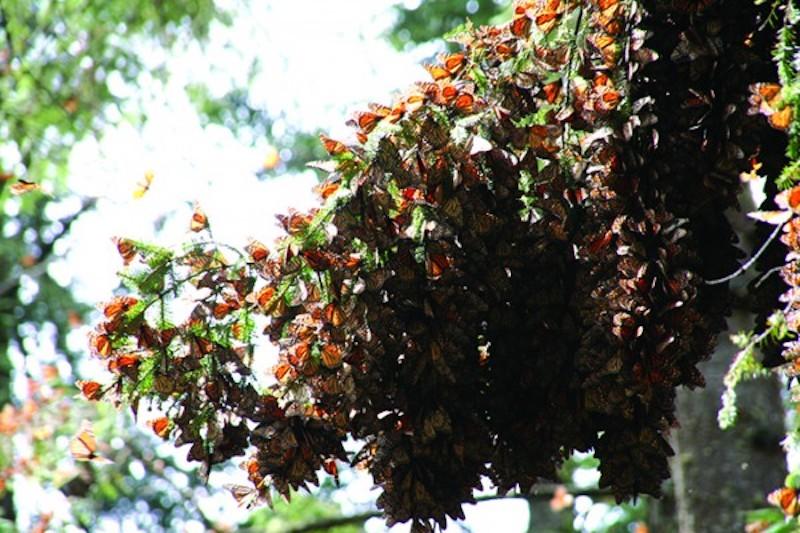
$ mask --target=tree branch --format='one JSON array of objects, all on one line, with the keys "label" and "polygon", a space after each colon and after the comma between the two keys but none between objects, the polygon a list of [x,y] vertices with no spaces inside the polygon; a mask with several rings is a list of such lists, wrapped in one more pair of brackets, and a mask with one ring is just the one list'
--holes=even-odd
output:
[{"label": "tree branch", "polygon": [[[380,518],[384,514],[379,510],[373,510],[351,515],[325,518],[285,529],[283,533],[309,533],[326,531],[335,527],[347,525],[361,524],[372,518]],[[539,501],[550,500],[558,484],[544,484],[536,487],[532,493],[493,494],[477,497],[474,503],[479,503],[489,501],[509,499],[522,499],[528,501]],[[606,498],[612,496],[611,492],[603,489],[588,489],[581,492],[575,496],[583,495],[595,498]],[[242,529],[242,533],[255,533],[255,529]]]}]

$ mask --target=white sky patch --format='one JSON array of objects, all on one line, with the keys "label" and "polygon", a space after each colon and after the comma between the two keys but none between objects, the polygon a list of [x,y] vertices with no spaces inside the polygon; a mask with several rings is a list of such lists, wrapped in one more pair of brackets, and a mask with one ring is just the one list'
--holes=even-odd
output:
[{"label": "white sky patch", "polygon": [[[302,2],[253,2],[238,15],[232,28],[214,26],[207,46],[190,45],[187,51],[172,56],[156,48],[141,49],[141,56],[153,64],[166,60],[171,77],[166,87],[159,86],[146,72],[135,89],[110,79],[113,94],[130,95],[143,103],[147,122],[140,130],[125,124],[108,130],[102,140],[85,140],[72,152],[69,188],[75,195],[98,198],[97,207],[74,224],[68,240],[68,259],[53,266],[61,279],[73,279],[76,297],[94,304],[108,299],[119,283],[115,273],[123,266],[111,239],[117,236],[151,241],[169,247],[187,241],[193,202],[198,202],[208,216],[215,240],[242,248],[252,237],[270,245],[279,232],[274,215],[293,208],[306,209],[317,203],[310,190],[318,178],[312,170],[259,181],[255,175],[264,158],[265,142],[250,148],[226,129],[215,125],[203,128],[184,88],[190,83],[208,84],[214,96],[223,96],[234,84],[245,85],[251,64],[257,58],[259,67],[250,87],[251,104],[283,119],[274,126],[310,131],[319,128],[336,138],[352,141],[354,132],[344,125],[349,113],[371,101],[391,103],[394,93],[429,77],[419,64],[440,49],[439,43],[400,54],[382,36],[392,22],[391,0],[351,0],[347,2],[309,0]],[[527,530],[528,506],[518,499],[465,506],[465,526],[475,533],[520,532]],[[367,475],[358,473],[338,501],[346,512],[360,510],[377,496]],[[245,515],[227,494],[203,499],[212,515],[229,519]],[[247,481],[242,473],[237,480],[230,471],[211,474],[211,486]],[[136,200],[131,195],[148,170],[154,173],[152,184],[142,199]],[[81,377],[100,377],[100,362],[80,366]],[[383,520],[368,521],[367,531],[385,531]],[[100,531],[119,531],[119,523],[101,522]],[[184,463],[185,448],[175,452],[171,444],[168,452]],[[400,525],[391,531],[408,531],[408,525]],[[85,335],[87,327],[75,335]],[[136,477],[142,473],[134,466]]]}]

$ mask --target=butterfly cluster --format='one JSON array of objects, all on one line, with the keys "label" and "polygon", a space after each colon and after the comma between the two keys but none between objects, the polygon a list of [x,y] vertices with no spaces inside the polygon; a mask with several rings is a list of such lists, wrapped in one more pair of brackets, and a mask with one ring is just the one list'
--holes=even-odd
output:
[{"label": "butterfly cluster", "polygon": [[[132,403],[146,397],[165,404],[169,417],[152,422],[156,434],[192,444],[189,458],[210,466],[249,451],[244,465],[253,489],[236,488],[237,498],[259,501],[317,483],[319,470],[336,477],[340,460],[366,468],[382,491],[377,501],[390,523],[411,520],[419,531],[457,516],[486,476],[502,491],[530,489],[538,480],[555,478],[558,466],[572,451],[593,449],[601,462],[602,481],[620,500],[641,493],[657,494],[668,473],[666,433],[675,425],[675,387],[703,385],[696,364],[710,354],[727,308],[726,288],[702,283],[735,267],[736,249],[723,210],[734,205],[739,177],[756,154],[770,165],[770,149],[753,141],[769,126],[748,110],[749,90],[769,63],[770,42],[749,39],[764,7],[749,6],[744,16],[725,1],[636,2],[628,0],[522,0],[515,2],[512,21],[504,26],[471,28],[456,38],[464,48],[426,67],[432,80],[417,84],[389,105],[375,104],[352,118],[357,145],[322,137],[332,172],[317,188],[321,207],[278,217],[286,236],[271,247],[253,241],[239,261],[229,261],[216,245],[200,240],[179,254],[125,239],[115,241],[125,263],[141,271],[127,278],[140,297],[121,296],[108,303],[90,344],[116,378],[110,386],[81,384],[89,400],[113,393]],[[256,319],[265,321],[264,335],[280,348],[272,386],[257,388],[249,367]],[[164,304],[183,282],[204,289],[187,321],[170,324]],[[197,207],[190,230],[204,235],[210,222]],[[342,444],[351,436],[363,445],[350,457]],[[775,95],[763,97],[774,117]]]}]

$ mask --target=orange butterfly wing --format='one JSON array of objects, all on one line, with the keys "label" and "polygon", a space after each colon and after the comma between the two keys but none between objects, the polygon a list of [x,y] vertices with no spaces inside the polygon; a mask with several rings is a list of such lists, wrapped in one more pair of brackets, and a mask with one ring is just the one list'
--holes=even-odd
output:
[{"label": "orange butterfly wing", "polygon": [[101,463],[110,463],[111,461],[106,458],[101,456],[96,453],[97,443],[95,436],[93,432],[91,422],[85,419],[82,423],[81,429],[78,434],[74,436],[70,443],[70,452],[74,459],[80,461],[91,461]]},{"label": "orange butterfly wing", "polygon": [[190,224],[190,230],[194,232],[199,232],[203,230],[208,228],[208,221],[207,217],[205,213],[199,206],[200,205],[195,205]]}]

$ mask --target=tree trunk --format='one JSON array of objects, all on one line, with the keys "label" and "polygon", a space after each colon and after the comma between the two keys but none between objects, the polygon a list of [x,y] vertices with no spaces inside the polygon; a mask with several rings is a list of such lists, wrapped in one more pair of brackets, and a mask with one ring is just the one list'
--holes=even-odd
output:
[{"label": "tree trunk", "polygon": [[[784,431],[783,410],[778,379],[771,377],[741,384],[737,389],[738,418],[734,427],[724,431],[719,428],[716,417],[723,388],[723,377],[737,350],[724,333],[720,338],[719,347],[711,360],[699,365],[707,381],[706,388],[692,391],[679,389],[677,399],[677,411],[681,427],[673,433],[672,443],[676,453],[671,465],[674,483],[679,533],[710,532],[729,533],[745,529],[743,511],[766,506],[765,497],[768,492],[780,486],[786,472],[783,453],[780,444]],[[731,331],[751,327],[752,322],[744,314],[734,316],[729,322]]]}]

